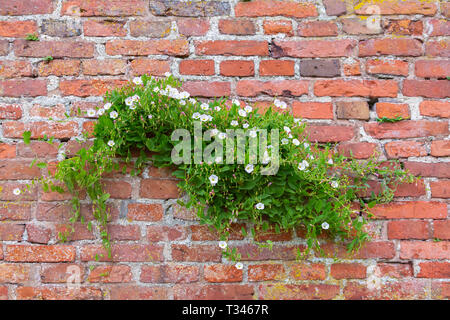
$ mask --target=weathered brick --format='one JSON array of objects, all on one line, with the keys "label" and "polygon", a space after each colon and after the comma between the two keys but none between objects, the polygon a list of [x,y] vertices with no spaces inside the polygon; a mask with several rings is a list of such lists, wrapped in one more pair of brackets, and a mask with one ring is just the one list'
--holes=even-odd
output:
[{"label": "weathered brick", "polygon": [[144,0],[97,0],[93,1],[75,0],[64,0],[61,11],[63,15],[86,16],[141,16],[146,14],[148,2]]},{"label": "weathered brick", "polygon": [[304,263],[296,263],[290,266],[290,277],[295,280],[324,280],[326,277],[326,272],[325,265],[321,263],[312,263],[306,262]]},{"label": "weathered brick", "polygon": [[369,120],[369,107],[367,101],[336,101],[336,109],[337,117],[343,119],[354,119]]},{"label": "weathered brick", "polygon": [[0,37],[22,38],[29,34],[33,34],[37,33],[37,26],[36,22],[31,20],[19,21],[15,21],[0,21]]},{"label": "weathered brick", "polygon": [[205,19],[198,19],[184,18],[182,19],[178,19],[177,22],[178,30],[181,35],[188,36],[202,36],[206,34],[208,32],[210,25],[209,21]]},{"label": "weathered brick", "polygon": [[248,265],[248,281],[263,281],[278,280],[282,280],[285,276],[285,270],[283,264],[260,264],[256,265]]},{"label": "weathered brick", "polygon": [[347,11],[346,5],[344,1],[338,0],[323,0],[323,5],[325,6],[326,14],[329,16],[339,16],[345,14]]},{"label": "weathered brick", "polygon": [[66,245],[8,245],[6,246],[5,259],[6,261],[21,262],[71,262],[75,260],[75,247]]},{"label": "weathered brick", "polygon": [[180,74],[187,75],[214,75],[215,73],[214,60],[181,60],[179,66],[179,70]]},{"label": "weathered brick", "polygon": [[73,275],[73,271],[80,271],[80,280],[84,278],[84,267],[80,264],[47,264],[41,268],[40,274],[41,282],[44,283],[67,283],[68,278]]},{"label": "weathered brick", "polygon": [[16,291],[16,295],[18,300],[101,300],[103,297],[101,289],[90,287],[80,287],[78,291],[68,287],[24,287],[18,287]]},{"label": "weathered brick", "polygon": [[353,35],[357,35],[378,34],[382,33],[382,30],[381,25],[374,24],[370,25],[368,24],[368,20],[364,20],[358,17],[354,18],[347,18],[340,20],[342,24],[342,29],[345,33]]},{"label": "weathered brick", "polygon": [[318,142],[338,142],[351,140],[354,136],[354,128],[349,126],[329,125],[309,125],[306,130],[308,134],[311,141]]},{"label": "weathered brick", "polygon": [[339,60],[302,60],[300,63],[300,75],[304,77],[335,77],[340,76],[341,72],[340,71],[340,64]]},{"label": "weathered brick", "polygon": [[387,226],[388,238],[391,239],[422,239],[424,240],[430,238],[430,227],[428,221],[417,221],[399,220],[397,221],[389,221]]},{"label": "weathered brick", "polygon": [[368,40],[360,41],[359,46],[359,56],[363,57],[366,56],[394,55],[397,56],[419,56],[423,54],[422,48],[422,44],[419,40],[413,39],[370,39]]},{"label": "weathered brick", "polygon": [[254,35],[256,31],[256,30],[255,26],[253,22],[249,20],[235,19],[223,19],[219,21],[218,26],[220,33],[224,34],[239,35]]},{"label": "weathered brick", "polygon": [[436,242],[414,241],[400,241],[400,258],[403,259],[450,259],[450,243],[447,241]]},{"label": "weathered brick", "polygon": [[11,15],[15,16],[22,15],[47,14],[51,13],[54,9],[53,2],[52,0],[12,0],[8,1],[0,3],[0,15]]},{"label": "weathered brick", "polygon": [[369,288],[367,283],[363,284],[348,281],[344,289],[344,297],[349,300],[386,300],[390,299],[403,300],[414,300],[425,299],[425,283],[414,280],[403,280],[401,281],[397,281],[383,282],[383,284],[379,286],[373,285],[373,287]]},{"label": "weathered brick", "polygon": [[55,120],[66,119],[65,115],[66,111],[64,105],[60,104],[52,106],[43,106],[38,104],[34,104],[29,111],[29,115],[32,117],[46,118],[46,120],[51,119]]},{"label": "weathered brick", "polygon": [[[434,221],[434,230],[433,237],[436,238],[444,240],[450,240],[450,220],[438,220]],[[449,197],[449,193],[448,190],[450,189],[445,189],[447,190],[446,195],[447,193],[447,197]],[[447,184],[446,188],[448,188],[448,182]]]},{"label": "weathered brick", "polygon": [[89,42],[81,41],[73,41],[69,42],[63,41],[36,41],[16,40],[14,43],[14,47],[15,55],[21,57],[43,57],[50,56],[54,58],[70,57],[75,58],[91,58],[94,54],[94,44]]},{"label": "weathered brick", "polygon": [[397,60],[382,60],[374,59],[372,60],[367,60],[366,69],[367,73],[372,74],[385,74],[392,75],[407,76],[409,72],[409,67],[407,61]]},{"label": "weathered brick", "polygon": [[122,55],[139,56],[156,55],[183,56],[187,56],[189,52],[188,42],[184,39],[168,40],[163,39],[161,40],[148,40],[144,41],[136,40],[113,40],[107,42],[105,47],[107,55]]},{"label": "weathered brick", "polygon": [[308,81],[292,80],[265,81],[253,80],[242,80],[237,83],[236,87],[236,91],[239,96],[252,97],[262,94],[273,96],[300,96],[308,93]]},{"label": "weathered brick", "polygon": [[396,97],[398,92],[398,83],[392,80],[320,80],[315,82],[314,87],[314,92],[316,96],[341,96],[386,97]]},{"label": "weathered brick", "polygon": [[423,262],[419,263],[420,272],[417,275],[418,278],[449,278],[450,276],[450,263],[446,262]]},{"label": "weathered brick", "polygon": [[214,1],[187,2],[182,5],[176,0],[155,0],[150,2],[150,12],[154,15],[160,16],[161,15],[165,16],[167,15],[176,16],[195,17],[200,16],[204,17],[215,16],[225,16],[230,14],[230,3],[227,1]]},{"label": "weathered brick", "polygon": [[317,10],[314,4],[305,2],[301,3],[294,2],[290,1],[276,1],[270,0],[266,1],[262,0],[255,0],[257,1],[245,2],[240,2],[236,5],[235,10],[235,15],[238,16],[257,17],[262,16],[283,16],[295,18],[302,18],[314,16],[318,16]]},{"label": "weathered brick", "polygon": [[[444,181],[431,181],[430,184],[431,189],[432,197],[437,198],[450,198],[450,181],[446,180],[442,180]],[[438,221],[434,222],[437,223],[437,222]]]},{"label": "weathered brick", "polygon": [[[395,2],[388,1],[376,3],[382,15],[408,15],[413,14],[434,15],[438,11],[435,3],[426,2],[418,0],[407,0],[409,1]],[[370,3],[372,2],[366,3],[363,2],[354,9],[357,14],[373,14],[373,8],[370,7],[374,4]]]},{"label": "weathered brick", "polygon": [[13,104],[0,104],[0,119],[4,120],[6,119],[13,120],[17,120],[21,118],[22,116],[22,110],[20,106],[21,105]]},{"label": "weathered brick", "polygon": [[427,20],[425,23],[425,33],[429,36],[449,36],[450,34],[450,21],[443,19],[430,19],[432,20]]},{"label": "weathered brick", "polygon": [[104,60],[83,60],[82,65],[83,74],[88,75],[115,75],[124,74],[126,70],[126,62],[122,60],[118,59],[108,59]]},{"label": "weathered brick", "polygon": [[323,300],[328,300],[332,299],[338,295],[340,288],[338,285],[324,284],[263,284],[259,286],[259,299],[270,300],[314,300],[318,299]]},{"label": "weathered brick", "polygon": [[30,79],[25,80],[21,79],[22,80],[12,80],[0,81],[0,96],[13,97],[19,97],[23,96],[28,97],[47,96],[47,84],[46,80],[38,80]]},{"label": "weathered brick", "polygon": [[418,60],[415,64],[415,73],[417,77],[428,78],[445,78],[450,76],[450,60]]},{"label": "weathered brick", "polygon": [[294,76],[295,72],[295,62],[291,60],[261,60],[259,67],[259,72],[260,76]]},{"label": "weathered brick", "polygon": [[206,265],[203,272],[204,278],[207,282],[238,282],[242,281],[243,277],[243,271],[238,269],[234,265],[214,264],[212,265]]},{"label": "weathered brick", "polygon": [[376,149],[376,144],[367,142],[359,142],[355,143],[340,143],[337,150],[345,156],[349,157],[351,156],[356,159],[365,159],[371,157],[374,153]]},{"label": "weathered brick", "polygon": [[131,220],[142,221],[158,221],[162,219],[163,215],[163,209],[161,204],[149,204],[133,203],[129,203],[128,208],[127,219]]},{"label": "weathered brick", "polygon": [[35,243],[45,244],[49,243],[50,240],[52,236],[52,231],[51,229],[44,226],[29,224],[26,227],[26,229],[28,237],[28,242]]},{"label": "weathered brick", "polygon": [[426,42],[425,48],[425,52],[426,56],[437,57],[450,57],[450,41],[446,40],[442,40],[438,41],[430,41]]},{"label": "weathered brick", "polygon": [[237,76],[242,77],[249,76],[253,76],[255,72],[254,69],[254,63],[253,61],[231,60],[225,60],[227,61],[222,61],[220,64],[220,74],[224,76]]},{"label": "weathered brick", "polygon": [[145,179],[141,181],[140,192],[140,196],[144,198],[159,199],[164,199],[179,198],[179,191],[177,187],[177,181],[171,180],[146,179]]},{"label": "weathered brick", "polygon": [[[125,26],[126,21],[114,20],[88,20],[83,23],[84,36],[93,37],[105,37],[112,36],[121,37],[126,36],[127,32]],[[132,21],[130,24],[130,29],[133,30],[131,25],[137,21]]]},{"label": "weathered brick", "polygon": [[297,35],[304,37],[317,37],[336,36],[338,33],[338,29],[336,23],[331,21],[310,21],[304,22],[299,24],[297,31]]},{"label": "weathered brick", "polygon": [[0,159],[8,159],[15,158],[16,156],[16,145],[12,145],[4,143],[0,143]]},{"label": "weathered brick", "polygon": [[443,98],[450,97],[450,82],[447,80],[405,80],[403,84],[403,94],[406,96],[419,96],[431,98]]},{"label": "weathered brick", "polygon": [[22,224],[7,223],[4,223],[0,224],[0,241],[21,241],[25,228],[26,227]]},{"label": "weathered brick", "polygon": [[194,297],[199,300],[250,300],[254,299],[254,288],[252,285],[242,284],[237,284],[205,285],[182,284],[173,286],[173,296],[175,300],[186,300],[190,299]]},{"label": "weathered brick", "polygon": [[163,246],[159,245],[135,243],[137,244],[113,244],[111,248],[111,258],[109,258],[107,252],[102,245],[86,245],[81,248],[81,261],[95,261],[97,256],[100,261],[143,262],[157,262],[163,260]]},{"label": "weathered brick", "polygon": [[90,273],[87,280],[92,283],[98,283],[96,282],[105,283],[124,283],[132,281],[132,277],[131,270],[130,266],[122,265],[113,265],[111,266],[98,266],[93,269]]},{"label": "weathered brick", "polygon": [[364,124],[365,131],[370,135],[379,139],[398,138],[396,139],[419,137],[436,136],[448,134],[448,124],[444,122],[433,121],[419,120],[417,121],[403,121],[395,123],[370,123]]},{"label": "weathered brick", "polygon": [[385,148],[388,158],[414,157],[426,156],[427,152],[424,144],[416,141],[392,141],[394,142],[389,142],[385,144]]},{"label": "weathered brick", "polygon": [[[136,59],[131,62],[131,69],[134,75],[142,75],[144,74],[156,76],[163,76],[166,72],[170,72],[170,65],[169,61],[163,60],[156,60],[152,59],[140,58],[141,59]],[[126,67],[124,67],[125,72]]]},{"label": "weathered brick", "polygon": [[126,80],[111,80],[64,80],[60,81],[60,91],[63,96],[77,96],[81,97],[96,96],[102,96],[108,91],[118,88],[122,86],[126,83]]},{"label": "weathered brick", "polygon": [[169,35],[171,31],[171,24],[169,20],[134,20],[129,23],[130,27],[130,32],[131,36],[136,37],[143,36],[153,38],[163,38]]},{"label": "weathered brick", "polygon": [[286,34],[290,36],[294,35],[293,34],[293,31],[292,22],[288,20],[264,20],[263,25],[263,29],[265,34]]},{"label": "weathered brick", "polygon": [[333,278],[338,279],[362,279],[366,278],[366,266],[356,263],[335,263],[331,265],[330,273]]},{"label": "weathered brick", "polygon": [[325,102],[302,102],[294,101],[292,104],[292,108],[293,116],[298,118],[321,119],[333,119],[334,114],[333,113],[333,107],[331,103]]},{"label": "weathered brick", "polygon": [[0,180],[13,180],[32,179],[38,177],[40,174],[40,169],[35,166],[30,167],[31,161],[25,160],[0,160]]},{"label": "weathered brick", "polygon": [[376,111],[379,118],[384,118],[382,117],[391,118],[403,117],[401,118],[406,119],[410,118],[409,105],[407,104],[388,103],[386,102],[380,102],[376,103]]},{"label": "weathered brick", "polygon": [[421,36],[423,31],[423,21],[415,21],[408,19],[401,19],[399,20],[390,20],[384,21],[383,26],[386,33],[397,35],[412,35]]},{"label": "weathered brick", "polygon": [[7,54],[9,50],[9,44],[8,40],[0,40],[0,56],[7,55]]},{"label": "weathered brick", "polygon": [[447,217],[447,205],[441,202],[423,201],[407,201],[403,202],[398,202],[387,204],[379,204],[369,210],[378,218],[391,219],[443,219]]},{"label": "weathered brick", "polygon": [[220,262],[222,254],[220,249],[218,245],[192,245],[190,246],[182,244],[171,244],[172,254],[172,259],[175,261],[181,261],[214,262]]},{"label": "weathered brick", "polygon": [[141,271],[140,281],[146,283],[188,283],[197,282],[199,279],[200,267],[193,265],[174,264],[169,264],[149,266],[142,266]]},{"label": "weathered brick", "polygon": [[147,226],[147,237],[148,241],[153,242],[165,241],[167,242],[179,240],[183,240],[187,238],[187,233],[185,227],[177,225],[175,226],[165,226],[153,225],[151,226]]},{"label": "weathered brick", "polygon": [[77,76],[80,72],[80,68],[81,62],[78,60],[65,60],[55,59],[57,60],[39,62],[37,69],[39,76],[46,77],[51,75],[60,76]]},{"label": "weathered brick", "polygon": [[81,27],[76,21],[70,20],[46,19],[42,21],[40,29],[42,34],[43,34],[55,37],[73,37],[81,35]]},{"label": "weathered brick", "polygon": [[25,283],[30,280],[30,273],[31,269],[29,265],[19,264],[8,264],[0,263],[0,283],[21,284]]},{"label": "weathered brick", "polygon": [[275,58],[283,57],[287,56],[301,58],[332,57],[345,57],[352,56],[356,45],[356,41],[345,39],[343,40],[301,40],[297,41],[285,40],[274,40],[271,46],[271,56]]},{"label": "weathered brick", "polygon": [[227,56],[231,55],[248,56],[268,56],[269,52],[269,47],[267,41],[244,40],[239,41],[237,40],[215,40],[213,41],[195,41],[195,51],[197,55],[223,55]]},{"label": "weathered brick", "polygon": [[437,117],[450,118],[450,102],[442,101],[424,101],[420,103],[419,107],[421,115],[433,117]]},{"label": "weathered brick", "polygon": [[207,81],[185,81],[182,87],[185,91],[189,92],[191,96],[210,97],[216,97],[229,96],[231,93],[231,85],[229,82],[219,81],[213,81],[215,82]]},{"label": "weathered brick", "polygon": [[392,278],[396,278],[401,279],[399,278],[409,277],[413,276],[413,269],[411,264],[409,263],[379,263],[376,267],[376,272],[378,272],[381,277],[385,277],[384,276]]},{"label": "weathered brick", "polygon": [[446,178],[450,178],[450,163],[443,162],[439,163],[428,163],[408,161],[404,163],[405,168],[413,174],[418,176],[431,177]]},{"label": "weathered brick", "polygon": [[3,123],[3,133],[5,137],[14,138],[23,138],[23,131],[31,131],[31,138],[35,139],[39,138],[43,138],[44,135],[51,136],[57,139],[69,138],[73,136],[77,135],[78,129],[78,123],[71,121],[63,123],[55,122],[47,122],[41,121],[24,123],[22,122],[11,122],[13,121]]},{"label": "weathered brick", "polygon": [[124,286],[122,285],[118,285],[113,287],[109,287],[109,295],[111,300],[167,300],[169,297],[169,293],[168,288],[164,287],[148,287],[132,285],[128,285]]}]

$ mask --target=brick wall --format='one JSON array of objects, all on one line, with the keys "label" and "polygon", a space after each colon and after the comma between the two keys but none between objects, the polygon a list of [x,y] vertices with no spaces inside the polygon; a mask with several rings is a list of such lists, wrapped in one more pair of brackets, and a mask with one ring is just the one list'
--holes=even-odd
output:
[{"label": "brick wall", "polygon": [[[450,96],[450,20],[450,4],[445,1],[385,1],[377,4],[381,15],[379,28],[366,18],[371,4],[339,0],[238,2],[222,0],[184,3],[170,0],[10,0],[0,2],[0,187],[0,299],[50,299],[54,298],[109,299],[181,299],[185,298],[262,299],[348,299],[369,298],[444,299],[450,297],[450,221],[448,217],[450,190],[450,142],[449,138]],[[162,75],[168,71],[184,79],[184,88],[193,95],[204,97],[227,96],[262,105],[276,96],[287,102],[294,116],[310,119],[309,133],[314,141],[337,143],[339,151],[364,159],[377,150],[383,158],[399,158],[410,171],[422,177],[417,184],[403,186],[397,191],[394,203],[375,207],[376,219],[369,224],[374,238],[354,257],[346,257],[341,249],[329,242],[324,249],[344,259],[338,261],[318,257],[305,261],[295,261],[296,248],[303,245],[301,230],[280,234],[258,234],[258,240],[274,240],[274,251],[259,251],[250,240],[236,233],[229,245],[251,255],[243,255],[244,269],[239,270],[222,259],[216,235],[197,223],[193,214],[174,205],[179,194],[169,171],[148,168],[140,178],[113,174],[104,179],[112,198],[110,230],[113,240],[113,262],[103,258],[96,262],[94,256],[103,252],[99,236],[79,224],[69,242],[62,244],[57,240],[57,233],[64,230],[68,215],[68,197],[44,192],[36,187],[20,201],[13,191],[41,174],[40,169],[28,167],[34,157],[50,162],[58,161],[58,152],[74,152],[74,138],[92,127],[92,120],[76,112],[98,106],[106,90],[119,86],[132,77],[141,74]],[[33,139],[52,134],[63,147],[59,149],[37,140],[26,146],[21,139],[24,130],[31,130]],[[65,286],[71,270],[80,270],[81,288],[75,291]],[[399,116],[408,119],[397,123],[377,123],[377,118]],[[38,35],[39,41],[23,40],[29,32]],[[82,211],[87,220],[92,219],[87,202]],[[70,120],[62,122],[65,112],[74,115]]]}]

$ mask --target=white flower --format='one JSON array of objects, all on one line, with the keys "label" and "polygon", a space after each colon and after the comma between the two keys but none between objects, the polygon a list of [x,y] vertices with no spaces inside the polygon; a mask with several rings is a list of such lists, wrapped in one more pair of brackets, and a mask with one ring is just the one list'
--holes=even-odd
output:
[{"label": "white flower", "polygon": [[110,141],[109,140],[107,144],[111,147],[113,147],[115,144],[115,142],[111,140]]},{"label": "white flower", "polygon": [[105,113],[105,109],[100,109],[97,111],[97,115],[99,116],[101,116]]},{"label": "white flower", "polygon": [[338,188],[339,184],[337,181],[333,181],[332,180],[331,185],[333,188]]},{"label": "white flower", "polygon": [[254,168],[253,164],[249,164],[245,167],[245,171],[248,173],[249,173],[253,172]]},{"label": "white flower", "polygon": [[238,111],[238,114],[242,117],[246,117],[247,116],[247,112],[245,110],[241,109]]},{"label": "white flower", "polygon": [[167,72],[163,75],[166,77],[170,77],[171,75],[171,73],[169,72]]},{"label": "white flower", "polygon": [[222,161],[222,157],[216,157],[215,160],[216,163],[221,163]]},{"label": "white flower", "polygon": [[278,100],[279,99],[275,99],[274,101],[274,105],[279,108],[282,109],[286,109],[287,107],[287,106],[286,102]]},{"label": "white flower", "polygon": [[290,133],[291,131],[291,129],[289,127],[285,126],[283,128],[286,133]]},{"label": "white flower", "polygon": [[233,106],[234,105],[240,106],[240,101],[236,99],[233,99],[232,102]]},{"label": "white flower", "polygon": [[287,138],[283,138],[281,141],[282,144],[285,145],[289,143],[289,140]]},{"label": "white flower", "polygon": [[190,95],[188,92],[184,91],[182,93],[181,91],[179,95],[181,99],[187,99],[191,96]]},{"label": "white flower", "polygon": [[252,111],[252,107],[248,105],[246,105],[244,109],[247,113],[253,112]]},{"label": "white flower", "polygon": [[21,191],[19,188],[15,188],[13,191],[13,194],[16,195],[20,195]]},{"label": "white flower", "polygon": [[153,115],[149,114],[148,117],[148,119],[152,119],[153,117]]},{"label": "white flower", "polygon": [[156,87],[152,90],[156,93],[160,91],[159,87]]},{"label": "white flower", "polygon": [[230,124],[232,125],[230,126],[237,126],[238,125],[238,121],[234,120],[233,121],[232,120]]},{"label": "white flower", "polygon": [[106,110],[110,109],[112,105],[111,103],[106,103],[103,108]]},{"label": "white flower", "polygon": [[235,267],[239,270],[243,269],[243,264],[240,262],[239,262],[235,264]]},{"label": "white flower", "polygon": [[289,133],[288,136],[289,139],[292,139],[293,137],[291,133]]},{"label": "white flower", "polygon": [[255,138],[257,136],[257,132],[255,130],[251,130],[250,132],[249,130],[249,135],[250,137]]},{"label": "white flower", "polygon": [[136,77],[132,80],[134,84],[138,85],[142,85],[143,83],[142,79],[140,78],[142,77]]},{"label": "white flower", "polygon": [[265,206],[264,205],[263,203],[259,203],[255,205],[255,208],[259,210],[263,210]]},{"label": "white flower", "polygon": [[221,110],[220,106],[216,106],[215,108],[214,106],[215,111],[220,111]]},{"label": "white flower", "polygon": [[196,112],[192,115],[193,120],[194,119],[199,119],[200,117],[200,113]]},{"label": "white flower", "polygon": [[205,114],[203,114],[200,116],[200,120],[203,122],[205,122],[209,120],[209,116]]},{"label": "white flower", "polygon": [[226,138],[227,136],[227,134],[222,132],[218,134],[218,138],[222,140]]},{"label": "white flower", "polygon": [[181,104],[182,106],[186,105],[186,101],[184,100],[180,100],[179,104],[180,102],[180,106]]},{"label": "white flower", "polygon": [[227,243],[225,241],[221,241],[219,242],[219,246],[222,250],[223,249],[227,248]]},{"label": "white flower", "polygon": [[332,159],[330,159],[326,162],[331,165],[334,163]]},{"label": "white flower", "polygon": [[188,102],[189,101],[191,104],[195,104],[198,102],[193,98],[189,98]]},{"label": "white flower", "polygon": [[110,114],[110,118],[115,119],[118,117],[118,113],[116,111],[112,111]]},{"label": "white flower", "polygon": [[294,145],[298,146],[300,143],[301,142],[297,139],[293,139],[292,142]]},{"label": "white flower", "polygon": [[248,125],[250,124],[246,123],[244,125],[243,123],[243,128],[246,129],[250,126]]},{"label": "white flower", "polygon": [[96,115],[96,111],[92,109],[89,109],[87,112],[88,117],[94,117]]},{"label": "white flower", "polygon": [[200,107],[201,107],[202,110],[208,110],[209,108],[209,104],[205,103],[202,103]]},{"label": "white flower", "polygon": [[326,230],[329,229],[329,224],[327,222],[323,222],[321,226],[322,228],[322,229]]},{"label": "white flower", "polygon": [[308,148],[310,145],[307,143],[302,144],[304,145],[304,148]]},{"label": "white flower", "polygon": [[209,178],[210,182],[214,187],[215,183],[216,185],[218,181],[218,176],[217,176],[213,174],[213,176],[212,174]]},{"label": "white flower", "polygon": [[216,136],[219,132],[219,130],[215,128],[211,130],[211,136]]},{"label": "white flower", "polygon": [[133,97],[128,97],[125,99],[125,103],[127,106],[131,106],[134,102]]},{"label": "white flower", "polygon": [[309,163],[305,160],[303,160],[300,164],[299,162],[298,169],[302,171],[306,169],[308,166],[309,168]]}]

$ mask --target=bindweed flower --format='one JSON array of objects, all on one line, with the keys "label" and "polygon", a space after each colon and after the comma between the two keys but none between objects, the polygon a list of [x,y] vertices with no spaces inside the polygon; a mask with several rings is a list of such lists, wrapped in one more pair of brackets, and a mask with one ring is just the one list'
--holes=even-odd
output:
[{"label": "bindweed flower", "polygon": [[247,112],[245,110],[241,109],[238,111],[238,114],[242,117],[246,117],[247,116]]},{"label": "bindweed flower", "polygon": [[205,103],[202,103],[200,106],[202,110],[209,110],[209,104]]},{"label": "bindweed flower", "polygon": [[109,140],[107,144],[111,147],[113,147],[115,144],[115,142],[111,140]]},{"label": "bindweed flower", "polygon": [[200,117],[200,120],[203,122],[209,121],[210,119],[208,115],[204,114],[203,113]]},{"label": "bindweed flower", "polygon": [[118,117],[118,113],[116,111],[112,111],[110,114],[110,118],[115,119]]},{"label": "bindweed flower", "polygon": [[251,130],[249,133],[249,135],[250,137],[255,138],[257,136],[257,132],[255,130]]},{"label": "bindweed flower", "polygon": [[304,148],[309,148],[310,145],[309,144],[305,142],[304,145],[303,143]]},{"label": "bindweed flower", "polygon": [[226,249],[227,247],[227,243],[224,241],[220,241],[219,243],[219,247],[222,249]]},{"label": "bindweed flower", "polygon": [[232,120],[230,124],[232,125],[230,126],[237,126],[238,125],[238,121],[234,120],[233,121]]},{"label": "bindweed flower", "polygon": [[21,191],[19,188],[15,188],[13,191],[13,194],[17,196],[18,195],[20,195]]},{"label": "bindweed flower", "polygon": [[246,129],[250,126],[249,125],[248,123],[244,123],[243,126],[244,129]]},{"label": "bindweed flower", "polygon": [[282,144],[285,145],[289,143],[289,140],[285,138],[284,137],[281,141]]},{"label": "bindweed flower", "polygon": [[301,142],[297,139],[293,139],[292,142],[294,145],[298,146],[300,143]]},{"label": "bindweed flower", "polygon": [[99,116],[101,116],[105,113],[105,109],[100,109],[97,111],[97,115]]},{"label": "bindweed flower", "polygon": [[255,208],[259,210],[263,210],[265,208],[264,204],[260,202],[259,204],[258,202],[255,206]]},{"label": "bindweed flower", "polygon": [[298,169],[302,171],[306,170],[307,167],[309,167],[309,163],[305,160],[303,160],[300,164],[299,162]]},{"label": "bindweed flower", "polygon": [[106,110],[107,110],[111,108],[112,104],[111,103],[107,103],[102,107]]},{"label": "bindweed flower", "polygon": [[152,119],[153,117],[153,115],[149,114],[148,117],[148,119]]},{"label": "bindweed flower", "polygon": [[171,75],[171,73],[169,72],[167,72],[163,75],[166,77],[170,77]]},{"label": "bindweed flower", "polygon": [[216,136],[219,132],[219,130],[215,128],[211,130],[211,136]]},{"label": "bindweed flower", "polygon": [[223,157],[216,157],[215,160],[215,162],[219,164],[220,163],[221,163],[223,159],[221,158]]},{"label": "bindweed flower", "polygon": [[215,112],[216,111],[220,111],[221,110],[220,106],[215,106],[217,107],[214,107]]},{"label": "bindweed flower", "polygon": [[189,98],[188,102],[189,101],[191,104],[195,104],[198,102],[193,98]]},{"label": "bindweed flower", "polygon": [[152,90],[156,93],[158,93],[160,91],[159,87],[156,87]]},{"label": "bindweed flower", "polygon": [[333,165],[333,163],[334,163],[332,159],[329,159],[327,162],[328,164]]},{"label": "bindweed flower", "polygon": [[239,262],[235,264],[236,269],[241,270],[243,269],[243,264],[240,262]]},{"label": "bindweed flower", "polygon": [[186,101],[184,100],[180,100],[179,104],[180,102],[180,106],[181,104],[182,106],[186,105]]},{"label": "bindweed flower", "polygon": [[287,106],[286,102],[278,100],[279,99],[275,99],[274,101],[274,105],[279,108],[282,109],[286,109],[287,107]]},{"label": "bindweed flower", "polygon": [[291,129],[289,127],[285,126],[283,128],[286,133],[290,133],[291,131]]},{"label": "bindweed flower", "polygon": [[226,138],[227,136],[227,134],[222,132],[218,134],[218,138],[222,140]]},{"label": "bindweed flower", "polygon": [[254,168],[253,164],[249,164],[245,167],[245,171],[248,173],[249,173],[253,172]]},{"label": "bindweed flower", "polygon": [[333,181],[332,180],[331,185],[333,188],[338,188],[339,184],[337,181]]},{"label": "bindweed flower", "polygon": [[240,101],[236,99],[233,99],[232,102],[233,106],[234,105],[240,106]]},{"label": "bindweed flower", "polygon": [[195,112],[192,116],[193,119],[199,119],[201,115],[199,114],[201,113]]},{"label": "bindweed flower", "polygon": [[323,222],[321,226],[322,228],[322,229],[326,230],[329,229],[329,224],[327,222]]},{"label": "bindweed flower", "polygon": [[137,85],[142,85],[143,83],[142,78],[140,77],[136,77],[133,79],[133,83]]},{"label": "bindweed flower", "polygon": [[213,174],[213,176],[212,174],[209,178],[210,182],[213,186],[217,184],[218,180],[218,176]]},{"label": "bindweed flower", "polygon": [[88,117],[95,117],[96,113],[96,111],[92,109],[89,109],[87,112]]},{"label": "bindweed flower", "polygon": [[252,110],[253,110],[251,106],[247,105],[244,107],[244,111],[248,113],[252,112]]}]

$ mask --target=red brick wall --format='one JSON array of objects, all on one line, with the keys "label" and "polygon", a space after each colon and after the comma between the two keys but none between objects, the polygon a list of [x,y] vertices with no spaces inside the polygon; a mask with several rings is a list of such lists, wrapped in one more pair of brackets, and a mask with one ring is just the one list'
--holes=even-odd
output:
[{"label": "red brick wall", "polygon": [[[367,23],[368,5],[337,0],[293,1],[253,1],[246,3],[224,0],[181,3],[170,0],[11,0],[0,2],[0,187],[0,299],[80,298],[85,299],[180,299],[185,298],[296,299],[369,298],[444,299],[450,297],[450,223],[448,216],[450,189],[450,142],[449,138],[450,96],[450,20],[450,4],[445,1],[385,1],[378,4],[381,15],[380,28],[370,28]],[[67,197],[33,188],[31,194],[19,201],[12,191],[41,174],[40,169],[28,167],[34,157],[54,163],[61,152],[70,150],[81,131],[92,127],[92,120],[77,114],[77,109],[86,110],[100,104],[106,90],[120,85],[133,76],[143,74],[162,75],[168,71],[185,80],[184,88],[194,95],[208,97],[228,95],[251,103],[270,101],[275,95],[287,102],[295,116],[310,119],[310,136],[318,142],[337,142],[340,150],[364,160],[376,149],[382,159],[399,158],[411,172],[421,176],[419,183],[400,187],[394,203],[374,208],[377,218],[369,226],[375,238],[354,257],[345,257],[342,250],[330,243],[324,247],[343,259],[339,261],[317,257],[307,261],[295,262],[295,249],[303,243],[301,231],[277,235],[259,235],[259,240],[274,240],[274,251],[258,251],[249,239],[236,235],[229,244],[252,254],[243,256],[244,267],[241,271],[222,259],[216,236],[196,222],[192,214],[174,206],[178,193],[168,171],[148,168],[141,177],[114,175],[104,179],[112,198],[110,230],[113,240],[113,261],[94,261],[95,254],[103,252],[98,235],[77,224],[75,234],[63,245],[56,239],[68,218]],[[21,139],[24,130],[31,130],[33,139],[45,134],[55,136],[64,146],[60,149],[35,140],[27,147]],[[81,289],[73,291],[65,285],[71,265],[80,268]],[[397,123],[377,123],[376,118],[400,116],[408,119]],[[24,41],[27,33],[39,35],[39,41]],[[66,112],[75,116],[68,121],[58,122]],[[87,203],[82,211],[87,220],[91,217]]]}]

